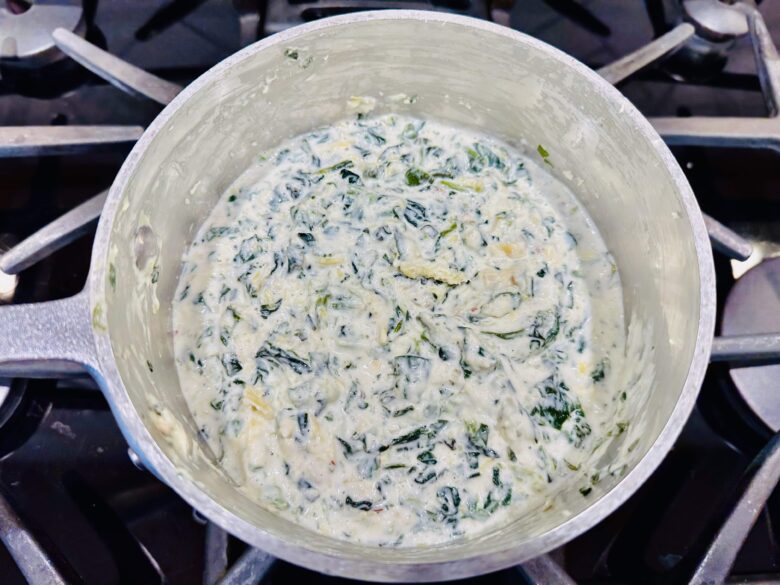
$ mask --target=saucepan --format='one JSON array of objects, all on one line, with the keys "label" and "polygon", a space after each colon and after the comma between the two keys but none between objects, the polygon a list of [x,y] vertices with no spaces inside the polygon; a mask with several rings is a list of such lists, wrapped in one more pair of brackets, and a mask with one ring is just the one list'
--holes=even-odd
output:
[{"label": "saucepan", "polygon": [[[128,442],[147,467],[201,513],[242,540],[277,557],[326,573],[379,581],[431,581],[466,577],[513,565],[551,550],[592,527],[626,500],[647,479],[673,445],[695,401],[709,357],[715,318],[713,261],[702,216],[686,179],[663,141],[639,112],[599,75],[554,48],[510,29],[465,17],[422,11],[379,11],[339,16],[300,26],[258,42],[223,61],[191,84],[166,107],[135,145],[112,186],[97,230],[87,286],[81,294],[58,301],[0,309],[0,375],[34,376],[90,372],[102,389]],[[316,534],[258,506],[222,473],[201,441],[180,390],[172,349],[171,306],[183,252],[220,195],[260,152],[288,137],[351,116],[351,96],[371,96],[376,102],[375,113],[398,111],[474,129],[535,149],[540,144],[550,153],[549,171],[573,190],[594,219],[617,263],[623,284],[626,312],[648,323],[655,377],[642,409],[642,429],[621,472],[601,479],[587,496],[561,493],[559,505],[482,536],[429,547],[389,549],[370,548]]]}]

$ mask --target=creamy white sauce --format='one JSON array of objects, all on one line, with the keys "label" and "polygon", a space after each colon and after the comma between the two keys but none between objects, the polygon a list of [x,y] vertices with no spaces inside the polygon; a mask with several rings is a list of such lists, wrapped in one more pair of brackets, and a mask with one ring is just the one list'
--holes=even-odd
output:
[{"label": "creamy white sauce", "polygon": [[228,189],[202,227],[185,257],[174,303],[174,343],[181,386],[194,417],[227,473],[263,506],[312,529],[342,539],[383,546],[416,546],[477,534],[544,505],[550,495],[583,482],[581,468],[598,445],[626,429],[616,416],[625,397],[608,382],[626,349],[622,297],[618,271],[592,221],[572,194],[543,168],[555,158],[540,147],[539,165],[505,144],[468,131],[401,116],[359,117],[290,140],[264,156]]}]

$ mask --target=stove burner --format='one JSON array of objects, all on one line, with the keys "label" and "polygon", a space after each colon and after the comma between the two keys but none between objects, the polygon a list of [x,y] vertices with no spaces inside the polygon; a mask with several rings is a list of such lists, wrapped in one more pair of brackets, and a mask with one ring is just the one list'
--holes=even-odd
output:
[{"label": "stove burner", "polygon": [[515,0],[506,0],[491,3],[490,0],[279,0],[268,2],[264,22],[264,33],[273,34],[285,29],[302,23],[336,15],[368,10],[401,9],[436,10],[466,15],[482,19],[508,21],[510,8]]},{"label": "stove burner", "polygon": [[[329,582],[333,581],[250,548],[236,561],[245,545],[201,517],[149,473],[140,472],[99,392],[82,378],[57,381],[15,380],[6,397],[0,380],[0,525],[3,521],[3,493],[23,520],[42,546],[44,558],[61,554],[58,571],[72,566],[76,575],[67,582],[221,583]],[[75,60],[52,57],[4,60],[5,20],[19,18],[42,3],[72,6],[70,0],[0,0],[0,105],[7,125],[34,125],[24,153],[74,154],[73,137],[39,125],[42,120],[92,131],[91,150],[99,151],[116,124],[146,125],[159,111],[158,105],[131,99],[100,82],[80,64],[121,89],[165,104],[179,88],[96,49],[130,48],[137,66],[154,67],[154,73],[186,83],[235,47],[236,17],[240,22],[240,45],[299,22],[361,8],[423,8],[461,12],[507,24],[514,0],[146,0],[143,10],[156,9],[143,26],[138,2],[87,2],[76,26],[94,46],[62,30],[57,41]],[[560,551],[522,566],[528,583],[572,583],[562,567],[580,582],[690,582],[697,561],[696,582],[730,582],[777,572],[779,554],[775,528],[780,491],[770,500],[744,547],[747,530],[778,480],[780,437],[756,461],[745,483],[735,490],[737,477],[771,432],[734,390],[724,364],[711,367],[695,410],[676,447],[650,479],[620,510]],[[513,21],[523,19],[524,30],[575,46],[581,59],[593,54],[587,43],[570,42],[571,22],[585,30],[584,39],[635,24],[631,12],[671,5],[678,11],[653,20],[655,41],[598,71],[615,84],[684,46],[674,74],[678,79],[702,78],[722,69],[737,39],[748,31],[742,14],[749,13],[752,43],[770,117],[703,117],[697,101],[684,103],[694,118],[654,118],[662,135],[674,145],[768,147],[780,152],[776,114],[780,83],[780,62],[761,14],[752,12],[753,0],[651,0],[621,4],[620,10],[589,10],[579,0],[541,0],[565,19],[535,23],[533,11],[513,10]],[[40,236],[56,222],[29,236],[41,223],[107,185],[122,159],[93,151],[90,155],[6,161],[11,195],[3,210],[3,230],[30,243],[46,243]],[[728,178],[712,148],[680,150],[696,192],[708,192],[712,211],[729,224],[765,226],[773,218],[751,194],[749,200]],[[16,302],[60,298],[81,289],[91,242],[86,237],[32,268],[31,246],[16,256],[16,271],[30,266],[20,277]],[[777,306],[777,286],[764,286],[766,296],[730,298],[723,333],[780,329],[773,314],[764,327],[740,314],[763,301],[756,311]],[[761,153],[727,152],[729,163],[762,160],[748,187],[771,196],[771,162]],[[742,260],[751,250],[711,218],[704,217],[717,250]],[[0,547],[0,583],[22,585],[25,558],[13,559]],[[469,585],[517,583],[517,567],[468,581]],[[645,112],[643,91],[659,81],[657,74],[637,77],[637,106]],[[183,47],[188,56],[132,40],[155,36],[166,46]],[[697,84],[670,83],[664,75],[661,90],[698,92]],[[715,357],[725,362],[730,351],[729,338],[716,338]],[[722,75],[701,90],[733,89]],[[751,76],[737,88],[757,93],[759,82]],[[0,273],[0,298],[16,285]],[[716,539],[709,521],[728,516]],[[721,283],[720,291],[733,286],[729,269]],[[777,14],[765,3],[768,20],[774,22]],[[100,195],[79,207],[101,205]],[[725,577],[740,547],[731,579]],[[49,98],[24,101],[22,95]],[[715,514],[724,500],[731,506]],[[626,36],[611,35],[610,44]],[[20,156],[18,147],[4,152]],[[13,534],[6,523],[0,533]]]},{"label": "stove burner", "polygon": [[746,15],[738,9],[719,0],[687,0],[682,4],[688,21],[695,25],[698,35],[713,41],[721,41],[730,40],[748,34],[749,30]]},{"label": "stove burner", "polygon": [[3,66],[27,68],[37,68],[61,59],[65,56],[56,46],[51,35],[54,29],[62,27],[82,35],[85,31],[84,11],[81,0],[60,0],[55,3],[31,3],[24,0],[0,0],[0,62]]},{"label": "stove burner", "polygon": [[694,25],[696,33],[667,63],[667,70],[675,79],[700,81],[707,80],[715,76],[725,68],[730,53],[737,39],[749,33],[747,17],[743,10],[719,0],[684,0],[681,4],[681,19]]},{"label": "stove burner", "polygon": [[[738,335],[774,332],[780,330],[780,312],[772,310],[759,310],[763,308],[776,307],[780,298],[780,257],[765,260],[744,274],[733,286],[725,303],[722,326],[722,334],[727,335]],[[762,422],[774,432],[780,431],[780,403],[777,399],[777,382],[780,377],[780,365],[760,365],[747,367],[735,367],[730,370],[730,376],[740,396]]]}]

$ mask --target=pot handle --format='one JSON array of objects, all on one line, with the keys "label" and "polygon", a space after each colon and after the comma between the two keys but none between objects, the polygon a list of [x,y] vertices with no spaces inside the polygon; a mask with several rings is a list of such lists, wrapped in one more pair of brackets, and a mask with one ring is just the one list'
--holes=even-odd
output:
[{"label": "pot handle", "polygon": [[66,299],[39,303],[12,305],[0,307],[0,377],[18,377],[43,378],[57,376],[69,376],[97,372],[98,362],[94,343],[89,300],[87,292],[83,291]]}]

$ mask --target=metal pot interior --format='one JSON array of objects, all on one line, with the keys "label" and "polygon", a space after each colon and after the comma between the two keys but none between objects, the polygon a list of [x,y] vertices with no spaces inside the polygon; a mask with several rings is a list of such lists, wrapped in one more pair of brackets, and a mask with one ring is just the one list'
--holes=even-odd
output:
[{"label": "metal pot interior", "polygon": [[[108,236],[106,249],[93,267],[93,302],[105,302],[104,319],[120,386],[124,386],[131,408],[115,407],[120,423],[132,435],[139,420],[145,425],[146,437],[133,436],[131,442],[164,478],[187,497],[197,493],[202,511],[241,537],[273,553],[324,571],[377,579],[404,578],[404,566],[418,566],[417,580],[450,578],[482,572],[532,556],[583,531],[616,506],[618,501],[584,513],[622,481],[632,483],[619,499],[623,500],[652,470],[631,473],[640,463],[655,466],[674,438],[656,443],[679,401],[691,405],[693,397],[681,400],[685,388],[695,396],[699,380],[687,380],[701,329],[702,267],[710,268],[695,227],[701,220],[684,179],[657,135],[626,101],[589,71],[541,43],[500,27],[467,19],[408,12],[341,17],[283,33],[239,53],[195,82],[161,115],[131,155],[115,185],[102,228]],[[373,96],[378,100],[375,112],[402,111],[480,130],[535,150],[539,143],[550,152],[550,171],[569,186],[589,210],[617,261],[623,282],[626,312],[651,325],[656,378],[642,413],[642,433],[627,460],[626,474],[603,479],[587,499],[573,489],[551,511],[538,511],[484,537],[421,550],[366,549],[308,532],[252,503],[201,456],[180,390],[172,353],[171,304],[183,252],[219,196],[259,152],[290,136],[354,114],[346,105],[350,96]],[[154,422],[153,408],[164,409],[183,433],[172,433]],[[426,564],[456,561],[443,571]],[[152,285],[150,275],[156,263],[160,279]],[[411,104],[397,98],[399,93],[418,98]],[[660,456],[644,458],[652,448]]]}]

